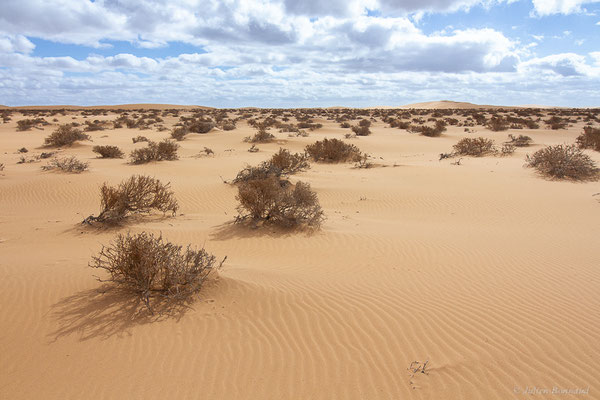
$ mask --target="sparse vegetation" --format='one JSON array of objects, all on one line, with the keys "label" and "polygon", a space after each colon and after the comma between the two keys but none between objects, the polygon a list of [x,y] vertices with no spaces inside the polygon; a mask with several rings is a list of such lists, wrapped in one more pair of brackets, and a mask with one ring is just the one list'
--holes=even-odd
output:
[{"label": "sparse vegetation", "polygon": [[179,141],[183,141],[188,132],[187,128],[183,127],[176,127],[171,133],[171,138],[176,140]]},{"label": "sparse vegetation", "polygon": [[267,143],[272,141],[275,137],[275,136],[266,130],[262,128],[258,130],[258,132],[252,137],[248,137],[244,139],[246,142],[255,143]]},{"label": "sparse vegetation", "polygon": [[108,186],[105,182],[100,190],[101,196],[101,212],[97,217],[93,216],[87,217],[83,222],[87,223],[96,222],[118,223],[129,215],[135,213],[147,213],[152,210],[156,210],[164,213],[170,212],[175,215],[179,207],[169,184],[164,184],[159,180],[148,176],[140,175],[135,175],[122,182],[116,187]]},{"label": "sparse vegetation", "polygon": [[525,147],[529,146],[532,140],[531,137],[523,135],[518,135],[520,136],[516,137],[510,133],[509,136],[510,141],[509,143],[517,147]]},{"label": "sparse vegetation", "polygon": [[154,142],[148,142],[148,147],[133,150],[130,154],[132,164],[141,164],[153,161],[161,161],[165,160],[170,161],[178,159],[177,152],[179,145],[172,141],[166,139],[158,143]]},{"label": "sparse vegetation", "polygon": [[150,142],[150,140],[144,136],[138,136],[131,139],[134,144],[140,142]]},{"label": "sparse vegetation", "polygon": [[313,160],[317,162],[326,162],[330,163],[345,162],[357,162],[361,155],[361,151],[355,145],[346,143],[338,139],[328,139],[326,138],[322,140],[306,146],[306,151]]},{"label": "sparse vegetation", "polygon": [[476,138],[465,138],[461,139],[458,143],[453,146],[455,155],[475,156],[479,157],[496,152],[494,141],[490,139],[486,139],[482,137]]},{"label": "sparse vegetation", "polygon": [[88,170],[89,164],[88,162],[83,162],[79,160],[74,156],[57,159],[53,159],[46,165],[41,168],[44,170],[58,170],[69,173],[80,173]]},{"label": "sparse vegetation", "polygon": [[577,137],[577,144],[580,148],[585,149],[592,149],[600,152],[600,128],[596,128],[589,126],[585,126],[582,134]]},{"label": "sparse vegetation", "polygon": [[535,168],[540,174],[550,177],[560,179],[585,180],[596,180],[600,171],[593,160],[580,149],[576,144],[571,145],[563,145],[549,146],[539,150],[526,158],[526,166]]},{"label": "sparse vegetation", "polygon": [[103,146],[97,145],[99,146],[94,146],[92,150],[93,152],[98,154],[101,158],[122,158],[124,157],[124,153],[116,146],[108,145],[101,145]]},{"label": "sparse vegetation", "polygon": [[70,125],[64,124],[66,125],[61,125],[49,136],[45,138],[45,145],[47,146],[54,147],[69,146],[77,141],[86,140],[90,140],[90,136],[84,133],[80,130]]},{"label": "sparse vegetation", "polygon": [[109,275],[108,281],[135,294],[140,298],[152,314],[156,308],[156,303],[162,304],[166,302],[170,307],[174,303],[191,301],[194,294],[198,293],[204,283],[211,273],[219,268],[226,259],[217,264],[215,257],[203,249],[197,250],[188,245],[185,249],[181,246],[163,240],[162,236],[156,236],[143,232],[138,234],[118,235],[114,241],[107,246],[103,246],[98,255],[93,256],[89,266],[106,271]]},{"label": "sparse vegetation", "polygon": [[239,183],[237,199],[240,203],[238,207],[239,214],[237,221],[251,220],[256,223],[261,221],[289,228],[304,225],[315,228],[319,227],[323,219],[324,215],[315,192],[311,190],[309,183],[299,182],[294,185],[275,176],[268,176],[261,179],[253,179]]}]

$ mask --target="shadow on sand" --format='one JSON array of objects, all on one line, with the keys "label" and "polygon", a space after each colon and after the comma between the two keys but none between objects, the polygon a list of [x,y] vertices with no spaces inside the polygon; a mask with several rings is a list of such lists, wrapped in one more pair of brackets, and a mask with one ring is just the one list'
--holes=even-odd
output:
[{"label": "shadow on sand", "polygon": [[98,288],[82,291],[62,299],[51,307],[50,315],[58,324],[58,328],[49,334],[52,342],[64,337],[72,335],[78,335],[81,341],[97,338],[106,339],[113,336],[128,336],[132,334],[131,329],[137,326],[169,319],[180,320],[191,307],[186,303],[171,303],[156,301],[152,302],[153,314],[146,308],[140,297],[129,291],[106,284]]}]

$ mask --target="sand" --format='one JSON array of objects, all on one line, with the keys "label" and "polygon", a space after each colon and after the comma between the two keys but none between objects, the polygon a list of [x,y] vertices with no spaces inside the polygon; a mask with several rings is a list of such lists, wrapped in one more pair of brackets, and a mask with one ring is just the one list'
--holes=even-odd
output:
[{"label": "sand", "polygon": [[[249,153],[242,139],[255,131],[242,122],[235,131],[190,135],[181,143],[180,160],[132,166],[125,160],[99,160],[91,150],[95,144],[116,144],[127,152],[143,144],[132,144],[131,138],[140,134],[159,141],[169,133],[125,128],[91,133],[93,140],[60,151],[90,162],[90,171],[77,175],[42,171],[40,163],[17,164],[23,145],[34,155],[54,126],[17,133],[16,118],[0,127],[0,193],[0,398],[7,399],[414,399],[600,398],[600,184],[547,181],[523,166],[525,155],[545,145],[572,142],[581,131],[582,122],[560,132],[543,129],[512,132],[530,135],[536,143],[507,157],[463,158],[459,166],[437,157],[464,136],[481,136],[502,142],[507,134],[476,127],[473,134],[452,126],[441,138],[426,138],[374,122],[371,136],[350,140],[387,167],[356,169],[348,164],[330,165],[316,164],[291,179],[308,181],[317,193],[327,217],[320,231],[313,233],[245,228],[231,224],[236,213],[235,187],[222,183],[247,164],[259,164],[282,146],[296,151],[321,138],[343,138],[344,130],[331,120],[305,138],[276,133],[278,142],[259,145],[259,153]],[[205,286],[192,308],[178,318],[132,318],[133,298],[114,291],[103,292],[87,265],[93,255],[119,232],[158,232],[172,242],[202,246],[218,257],[229,256],[219,274]],[[137,172],[170,181],[182,208],[176,218],[146,217],[118,229],[92,229],[79,225],[82,219],[99,211],[99,186],[104,182],[115,184]],[[428,374],[410,374],[410,362],[428,360]],[[554,389],[588,390],[587,394],[543,394]],[[214,157],[194,157],[206,146],[214,150]],[[600,163],[600,153],[588,151],[589,155]],[[59,118],[59,123],[72,121],[71,114]]]}]

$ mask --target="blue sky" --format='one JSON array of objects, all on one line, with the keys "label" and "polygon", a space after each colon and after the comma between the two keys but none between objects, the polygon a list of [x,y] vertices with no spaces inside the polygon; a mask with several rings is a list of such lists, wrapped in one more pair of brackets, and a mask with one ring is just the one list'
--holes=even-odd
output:
[{"label": "blue sky", "polygon": [[63,104],[98,105],[102,104],[145,103],[197,104],[219,107],[284,107],[400,105],[415,102],[445,99],[504,105],[537,104],[580,107],[600,105],[600,0],[305,0],[227,0],[221,1],[199,0],[4,0],[0,17],[0,105]]}]

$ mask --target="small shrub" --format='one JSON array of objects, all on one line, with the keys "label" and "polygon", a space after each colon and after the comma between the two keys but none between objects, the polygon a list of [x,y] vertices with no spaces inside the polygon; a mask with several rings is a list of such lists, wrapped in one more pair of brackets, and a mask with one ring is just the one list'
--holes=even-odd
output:
[{"label": "small shrub", "polygon": [[188,132],[198,133],[202,134],[210,132],[215,126],[216,125],[212,122],[202,121],[195,121],[193,122],[186,127],[190,131]]},{"label": "small shrub", "polygon": [[309,164],[308,159],[306,153],[298,153],[292,154],[288,149],[280,148],[278,152],[273,155],[271,159],[267,162],[271,165],[280,170],[284,174],[292,174],[305,169],[309,168]]},{"label": "small shrub", "polygon": [[342,122],[340,125],[341,128],[346,128],[344,129],[351,128],[351,124],[347,122]]},{"label": "small shrub", "polygon": [[476,138],[465,138],[461,139],[458,143],[453,146],[455,154],[460,155],[476,156],[479,157],[488,154],[496,152],[495,146],[493,141],[482,137]]},{"label": "small shrub", "polygon": [[108,145],[98,145],[93,147],[92,151],[95,153],[100,154],[98,155],[102,158],[122,158],[124,157],[124,153],[116,146]]},{"label": "small shrub", "polygon": [[90,136],[84,133],[80,130],[69,125],[60,125],[51,135],[45,138],[45,145],[52,147],[69,146],[77,141],[82,140],[90,140]]},{"label": "small shrub", "polygon": [[592,149],[600,152],[600,128],[594,128],[590,126],[583,127],[584,131],[581,135],[577,137],[577,144],[580,148],[585,149]]},{"label": "small shrub", "polygon": [[502,156],[505,156],[513,154],[515,151],[516,147],[514,144],[510,143],[504,143],[501,148],[500,152]]},{"label": "small shrub", "polygon": [[27,153],[28,151],[28,149],[24,147],[21,148],[17,150],[19,151],[17,152],[22,153]]},{"label": "small shrub", "polygon": [[244,140],[247,142],[254,143],[264,143],[271,142],[275,137],[274,135],[262,128],[252,137],[253,138],[248,137]]},{"label": "small shrub", "polygon": [[140,142],[150,142],[149,139],[144,136],[138,136],[131,139],[134,144]]},{"label": "small shrub", "polygon": [[523,135],[518,135],[520,136],[516,137],[511,134],[509,136],[510,141],[509,143],[517,147],[525,147],[529,146],[532,140],[531,137]]},{"label": "small shrub", "polygon": [[176,127],[171,133],[171,138],[176,140],[178,141],[182,141],[184,140],[186,135],[188,132],[187,128],[183,127]]},{"label": "small shrub", "polygon": [[509,124],[507,120],[501,117],[499,117],[493,116],[488,123],[487,126],[490,130],[495,131],[501,131],[508,130],[509,128]]},{"label": "small shrub", "polygon": [[593,160],[580,149],[577,145],[558,145],[554,146],[549,146],[539,150],[526,158],[526,166],[535,168],[540,173],[546,176],[559,179],[588,180],[595,180],[598,176],[599,170]]},{"label": "small shrub", "polygon": [[223,263],[225,259],[219,264],[216,263],[216,258],[203,249],[197,250],[192,249],[189,245],[185,248],[163,240],[162,236],[156,236],[143,232],[135,235],[125,235],[119,234],[113,242],[107,246],[103,246],[98,255],[93,257],[89,267],[105,270],[109,275],[108,281],[139,296],[150,312],[154,314],[153,307],[157,301],[178,302],[187,302],[199,291],[211,272],[217,270]]},{"label": "small shrub", "polygon": [[153,161],[161,161],[165,160],[170,161],[178,159],[177,152],[179,145],[172,141],[166,139],[158,143],[154,142],[148,142],[148,147],[133,150],[130,154],[132,164],[141,164]]},{"label": "small shrub", "polygon": [[309,184],[301,182],[293,185],[274,176],[269,176],[263,179],[255,179],[240,183],[236,198],[239,202],[238,210],[240,214],[237,221],[251,219],[256,222],[262,221],[289,228],[304,225],[317,228],[323,220],[323,212],[318,201],[316,193],[312,191]]},{"label": "small shrub", "polygon": [[54,159],[50,161],[47,165],[42,167],[43,170],[52,170],[57,169],[69,173],[80,173],[87,170],[89,166],[89,162],[83,162],[79,160],[74,156],[69,157],[65,157],[60,159]]},{"label": "small shrub", "polygon": [[[371,132],[369,128],[369,126],[360,125],[358,126],[352,126],[352,131],[358,136],[367,136],[371,134]],[[362,120],[368,122],[370,121]]]},{"label": "small shrub", "polygon": [[148,176],[140,175],[134,175],[125,181],[121,182],[117,187],[112,187],[104,183],[100,190],[101,194],[101,205],[102,209],[98,217],[89,216],[82,222],[89,223],[96,221],[113,223],[121,221],[130,214],[135,213],[147,213],[154,209],[165,213],[170,212],[175,215],[179,207],[169,184],[164,184],[159,180]]},{"label": "small shrub", "polygon": [[306,146],[306,151],[313,160],[317,162],[326,162],[330,163],[345,162],[351,161],[352,162],[357,161],[361,154],[360,150],[355,145],[346,143],[338,139],[327,139],[327,138]]},{"label": "small shrub", "polygon": [[236,129],[236,125],[232,123],[225,123],[224,125],[223,123],[222,129],[225,131],[229,131],[234,130]]}]

